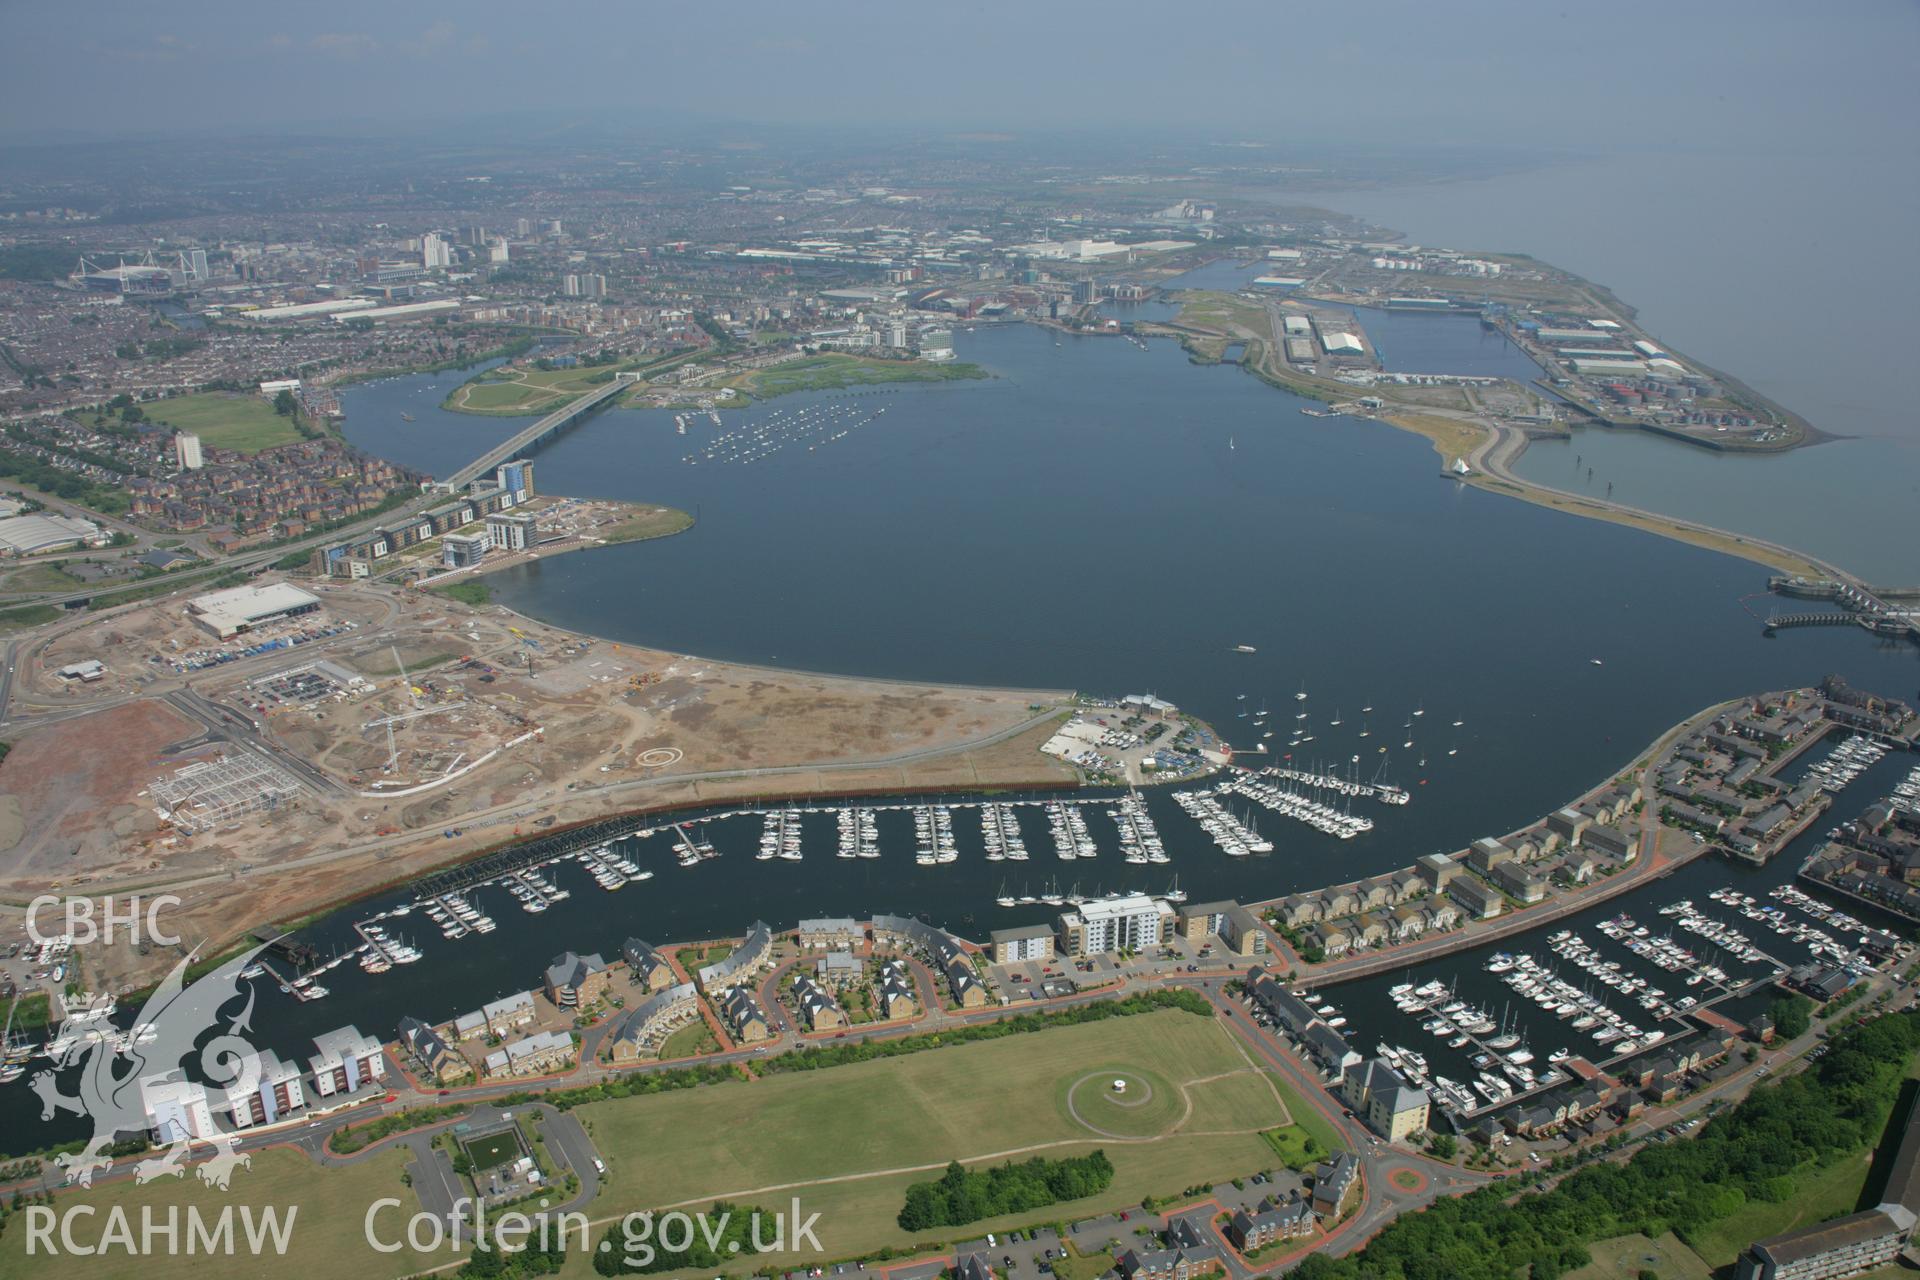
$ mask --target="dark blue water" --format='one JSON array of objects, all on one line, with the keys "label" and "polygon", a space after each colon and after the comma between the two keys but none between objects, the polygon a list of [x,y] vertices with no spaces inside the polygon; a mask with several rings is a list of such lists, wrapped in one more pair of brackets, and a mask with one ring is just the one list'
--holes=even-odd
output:
[{"label": "dark blue water", "polygon": [[[1592,983],[1581,969],[1554,956],[1545,935],[1571,928],[1609,960],[1621,961],[1629,974],[1641,974],[1673,1000],[1685,995],[1705,1000],[1712,989],[1685,985],[1685,975],[1665,972],[1598,931],[1594,926],[1624,911],[1655,937],[1667,936],[1742,981],[1766,976],[1769,966],[1738,960],[1659,913],[1661,907],[1687,899],[1704,915],[1739,929],[1760,950],[1789,968],[1812,960],[1811,950],[1740,915],[1737,909],[1708,898],[1717,887],[1730,886],[1770,906],[1769,889],[1792,882],[1799,865],[1826,839],[1833,825],[1853,819],[1889,793],[1914,765],[1914,756],[1895,752],[1868,770],[1840,794],[1827,814],[1789,844],[1765,867],[1755,868],[1708,855],[1653,884],[1529,934],[1330,989],[1327,993],[1350,1022],[1347,1031],[1355,1048],[1370,1055],[1379,1042],[1413,1048],[1427,1055],[1433,1070],[1463,1083],[1473,1078],[1469,1049],[1453,1050],[1420,1027],[1430,1014],[1410,1016],[1398,1012],[1388,988],[1409,980],[1417,986],[1436,978],[1454,985],[1459,996],[1512,1023],[1528,1039],[1543,1071],[1549,1052],[1561,1046],[1598,1061],[1612,1052],[1512,990],[1484,967],[1494,953],[1523,951],[1552,964],[1561,979],[1589,987],[1644,1031],[1659,1026],[1671,1036],[1684,1029],[1677,1023],[1659,1023],[1637,1000]],[[1865,905],[1823,893],[1825,899],[1872,926],[1910,933],[1911,926]],[[1720,1012],[1741,1021],[1765,1009],[1769,997],[1764,991],[1715,1004]],[[1789,916],[1847,941],[1846,931],[1818,921],[1788,905]],[[1807,763],[1826,753],[1815,748]]]},{"label": "dark blue water", "polygon": [[[1618,154],[1482,179],[1336,191],[1303,187],[1275,193],[1276,202],[1315,203],[1353,212],[1427,243],[1477,251],[1523,251],[1610,288],[1661,343],[1726,372],[1844,440],[1778,457],[1723,456],[1642,433],[1595,428],[1577,432],[1571,448],[1530,451],[1516,469],[1529,479],[1566,488],[1573,453],[1603,458],[1597,493],[1613,481],[1615,499],[1771,539],[1821,555],[1879,583],[1920,582],[1920,539],[1914,538],[1910,513],[1920,501],[1920,422],[1910,410],[1911,299],[1920,288],[1920,257],[1875,248],[1905,240],[1920,200],[1920,168],[1911,163],[1872,163],[1841,150],[1787,148],[1771,155],[1737,150]],[[1785,293],[1770,262],[1819,262]]]},{"label": "dark blue water", "polygon": [[[1761,568],[1624,528],[1571,518],[1448,482],[1427,442],[1363,420],[1307,418],[1298,401],[1232,368],[1193,366],[1173,343],[1134,344],[1009,325],[960,335],[961,356],[987,364],[995,380],[783,399],[726,416],[727,431],[825,401],[887,409],[874,423],[815,451],[793,446],[750,465],[686,465],[718,430],[700,420],[682,438],[665,412],[605,411],[537,456],[539,487],[550,492],[666,501],[699,513],[699,524],[676,538],[554,557],[494,577],[504,602],[564,626],[682,653],[858,674],[1121,693],[1151,689],[1210,719],[1243,748],[1254,743],[1237,694],[1271,705],[1277,727],[1306,707],[1317,742],[1300,754],[1378,769],[1415,790],[1410,806],[1372,809],[1376,830],[1344,843],[1272,819],[1273,855],[1231,862],[1161,794],[1151,800],[1173,862],[1146,875],[1119,862],[1109,819],[1092,819],[1106,853],[1094,864],[1057,862],[1034,816],[1025,818],[1033,860],[1023,867],[983,862],[975,816],[959,815],[962,861],[944,868],[915,867],[904,817],[884,819],[882,860],[834,860],[829,818],[814,817],[804,863],[752,862],[757,820],[713,827],[723,859],[682,872],[656,838],[638,856],[659,875],[608,896],[568,866],[558,876],[575,897],[541,916],[524,916],[501,890],[481,892],[499,932],[448,944],[423,920],[408,932],[429,958],[376,978],[347,965],[324,978],[335,994],[308,1006],[267,991],[256,1020],[262,1043],[305,1057],[312,1035],[350,1021],[384,1037],[402,1012],[438,1020],[537,982],[542,965],[564,947],[612,953],[630,932],[658,941],[738,933],[756,916],[787,923],[806,913],[920,912],[969,934],[1053,915],[1043,906],[1005,912],[991,904],[1004,880],[1157,889],[1173,871],[1194,896],[1252,900],[1368,874],[1527,823],[1616,771],[1667,727],[1714,700],[1843,672],[1860,686],[1909,697],[1920,677],[1914,649],[1883,650],[1853,631],[1809,630],[1766,641],[1742,598],[1765,587]],[[402,462],[443,473],[513,430],[514,420],[440,414],[433,408],[459,375],[433,375],[347,391],[348,438]],[[348,922],[378,903],[336,915],[308,932],[324,950],[349,942]]]},{"label": "dark blue water", "polygon": [[[1169,293],[1185,289],[1233,292],[1248,288],[1255,277],[1267,273],[1266,263],[1227,257],[1158,282],[1158,287]],[[1099,311],[1127,323],[1164,322],[1177,318],[1180,308],[1177,303],[1154,300],[1135,303],[1108,301],[1100,304]]]},{"label": "dark blue water", "polygon": [[1540,367],[1503,333],[1481,325],[1477,314],[1394,311],[1381,308],[1342,307],[1362,326],[1387,371],[1426,374],[1448,374],[1510,378],[1526,386],[1540,375]]},{"label": "dark blue water", "polygon": [[[1305,682],[1315,724],[1343,711],[1343,729],[1317,736],[1327,756],[1351,755],[1363,705],[1374,705],[1372,747],[1426,703],[1416,740],[1432,760],[1452,741],[1435,729],[1459,717],[1476,784],[1429,769],[1435,791],[1407,815],[1434,843],[1460,844],[1491,824],[1489,780],[1510,809],[1528,810],[1569,794],[1687,712],[1720,696],[1815,678],[1832,665],[1859,672],[1862,683],[1906,692],[1920,673],[1909,650],[1883,654],[1849,631],[1764,641],[1741,598],[1764,588],[1763,569],[1634,531],[1566,517],[1445,482],[1427,443],[1373,423],[1301,416],[1301,402],[1232,369],[1193,367],[1173,344],[1133,345],[1009,326],[961,336],[965,354],[997,372],[996,381],[906,389],[860,402],[888,406],[881,423],[816,452],[789,450],[748,466],[686,466],[680,459],[714,429],[674,436],[668,414],[605,413],[539,456],[540,484],[551,491],[662,500],[699,512],[700,524],[677,538],[540,561],[494,578],[502,601],[567,626],[705,656],[858,674],[1117,692],[1151,688],[1235,732],[1236,693],[1285,701]],[[1403,780],[1418,780],[1412,760],[1394,735],[1390,761]],[[810,402],[791,396],[745,412],[754,421]],[[1453,319],[1413,315],[1408,326]]]},{"label": "dark blue water", "polygon": [[1284,274],[1280,268],[1261,259],[1248,259],[1229,257],[1213,261],[1160,282],[1160,287],[1169,291],[1185,289],[1232,292],[1248,288],[1256,277],[1269,274]]},{"label": "dark blue water", "polygon": [[445,474],[507,439],[538,416],[500,417],[450,412],[439,407],[450,392],[499,360],[467,369],[383,379],[345,389],[340,397],[347,416],[343,433],[355,445],[387,459],[432,474]]}]

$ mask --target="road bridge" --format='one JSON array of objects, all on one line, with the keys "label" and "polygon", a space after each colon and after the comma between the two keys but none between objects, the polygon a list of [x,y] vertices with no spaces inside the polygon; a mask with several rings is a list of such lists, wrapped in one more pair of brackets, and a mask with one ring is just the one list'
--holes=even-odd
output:
[{"label": "road bridge", "polygon": [[450,492],[456,492],[505,463],[521,457],[537,449],[584,419],[603,404],[627,389],[634,380],[616,374],[614,379],[540,419],[439,482],[440,487]]}]

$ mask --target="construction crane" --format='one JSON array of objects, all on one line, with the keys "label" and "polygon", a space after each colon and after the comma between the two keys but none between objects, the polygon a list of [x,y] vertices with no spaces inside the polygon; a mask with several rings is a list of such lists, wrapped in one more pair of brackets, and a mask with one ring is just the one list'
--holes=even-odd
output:
[{"label": "construction crane", "polygon": [[464,701],[444,705],[422,708],[379,718],[368,723],[363,727],[370,728],[389,727],[423,717],[457,710],[469,704]]},{"label": "construction crane", "polygon": [[416,707],[419,705],[419,692],[413,685],[398,651],[397,645],[392,645],[390,650],[403,687],[412,699]]}]

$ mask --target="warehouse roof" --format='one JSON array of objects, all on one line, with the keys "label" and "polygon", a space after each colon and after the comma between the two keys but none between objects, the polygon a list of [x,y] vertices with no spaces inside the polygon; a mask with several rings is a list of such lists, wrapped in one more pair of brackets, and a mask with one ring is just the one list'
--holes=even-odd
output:
[{"label": "warehouse roof", "polygon": [[260,585],[251,585],[203,594],[188,601],[188,610],[223,635],[231,634],[261,620],[319,608],[319,598],[284,581]]},{"label": "warehouse roof", "polygon": [[89,520],[56,514],[33,513],[0,520],[0,551],[24,555],[96,538],[102,533],[100,526]]}]

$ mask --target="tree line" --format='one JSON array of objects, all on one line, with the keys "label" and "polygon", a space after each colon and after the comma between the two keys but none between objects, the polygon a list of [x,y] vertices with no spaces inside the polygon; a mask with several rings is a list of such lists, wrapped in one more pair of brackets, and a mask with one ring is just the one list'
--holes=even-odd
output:
[{"label": "tree line", "polygon": [[646,1232],[624,1218],[610,1225],[594,1255],[594,1270],[603,1277],[688,1270],[711,1273],[724,1266],[761,1252],[763,1243],[771,1244],[781,1238],[784,1228],[776,1216],[757,1206],[717,1202],[687,1231],[661,1218]]},{"label": "tree line", "polygon": [[942,1031],[902,1037],[842,1043],[829,1047],[814,1046],[778,1055],[756,1065],[757,1074],[813,1070],[859,1062],[907,1055],[931,1049],[1040,1031],[1054,1027],[1096,1022],[1111,1018],[1154,1012],[1165,1009],[1179,1009],[1202,1016],[1213,1016],[1213,1007],[1198,993],[1182,989],[1158,989],[1115,1000],[1096,1001],[1055,1011],[1024,1013],[1013,1017],[962,1026]]},{"label": "tree line", "polygon": [[913,1232],[938,1227],[963,1225],[985,1219],[1026,1212],[1065,1201],[1087,1198],[1106,1189],[1114,1178],[1114,1168],[1101,1149],[1084,1156],[1055,1159],[1035,1157],[1021,1164],[1010,1163],[969,1172],[957,1161],[951,1162],[940,1180],[910,1185],[897,1221],[902,1230]]},{"label": "tree line", "polygon": [[1340,1258],[1312,1255],[1293,1274],[1302,1280],[1552,1280],[1589,1262],[1588,1243],[1634,1232],[1656,1237],[1670,1230],[1686,1237],[1754,1202],[1785,1206],[1807,1174],[1857,1155],[1879,1139],[1908,1065],[1920,1049],[1920,1017],[1907,1013],[1880,1017],[1835,1036],[1825,1058],[1802,1072],[1754,1090],[1743,1102],[1712,1120],[1691,1140],[1648,1145],[1626,1164],[1600,1163],[1580,1169],[1547,1191],[1513,1196],[1511,1184],[1497,1184],[1396,1220],[1359,1253]]}]

